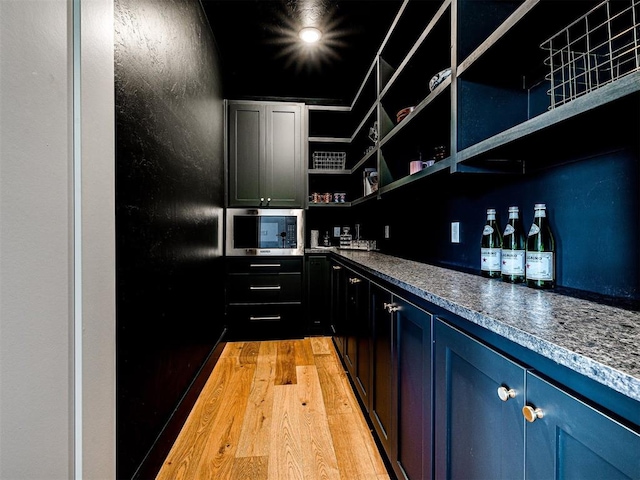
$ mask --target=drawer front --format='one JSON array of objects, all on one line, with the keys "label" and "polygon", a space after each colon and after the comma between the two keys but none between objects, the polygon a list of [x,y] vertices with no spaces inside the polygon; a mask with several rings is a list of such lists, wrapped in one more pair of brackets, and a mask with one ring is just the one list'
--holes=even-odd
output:
[{"label": "drawer front", "polygon": [[228,273],[246,273],[253,274],[276,273],[287,272],[298,273],[302,273],[303,267],[303,256],[298,257],[241,257],[227,258],[226,264]]},{"label": "drawer front", "polygon": [[304,321],[301,305],[285,305],[272,304],[268,305],[233,305],[228,307],[227,316],[227,322],[229,329],[229,339],[236,341],[255,339],[291,338],[300,335],[304,328]]},{"label": "drawer front", "polygon": [[284,273],[282,274],[264,274],[260,275],[238,274],[228,275],[227,296],[229,304],[248,303],[301,302],[302,296],[302,275],[298,273]]}]

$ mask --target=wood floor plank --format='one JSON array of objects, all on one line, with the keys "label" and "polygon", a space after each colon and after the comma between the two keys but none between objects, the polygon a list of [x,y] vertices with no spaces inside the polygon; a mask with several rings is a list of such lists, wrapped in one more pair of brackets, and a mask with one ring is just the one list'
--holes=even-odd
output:
[{"label": "wood floor plank", "polygon": [[295,351],[295,366],[308,365],[314,365],[314,357],[312,348],[311,343],[309,338],[294,341]]},{"label": "wood floor plank", "polygon": [[302,457],[301,439],[299,434],[300,414],[300,406],[298,400],[296,385],[279,385],[274,387],[274,398],[273,419],[271,431],[271,447],[268,465],[268,480],[293,480],[304,479],[304,469],[301,461]]},{"label": "wood floor plank", "polygon": [[277,342],[276,375],[274,381],[274,385],[290,385],[296,383],[295,356],[295,343],[291,340]]},{"label": "wood floor plank", "polygon": [[230,383],[231,387],[214,421],[211,426],[208,438],[193,479],[215,478],[220,479],[229,478],[233,465],[250,389],[255,372],[255,365],[240,365],[234,372]]},{"label": "wood floor plank", "polygon": [[297,383],[298,400],[301,410],[299,429],[301,441],[304,478],[321,480],[340,479],[336,455],[333,445],[331,433],[329,426],[317,369],[315,366],[297,366]]},{"label": "wood floor plank", "polygon": [[260,354],[257,359],[256,370],[250,392],[237,450],[236,457],[243,457],[268,456],[270,447],[271,426],[273,411],[273,392],[275,376],[276,354],[276,345],[271,342],[263,342],[259,349]]},{"label": "wood floor plank", "polygon": [[236,359],[228,356],[221,356],[195,404],[160,471],[157,477],[158,480],[164,480],[191,479],[203,455],[208,439],[211,434],[214,424],[225,398],[238,387],[235,371],[239,368],[236,363]]},{"label": "wood floor plank", "polygon": [[310,341],[312,349],[314,355],[318,355],[331,354],[333,350],[333,340],[329,337],[310,337]]},{"label": "wood floor plank", "polygon": [[246,342],[243,346],[239,353],[238,357],[240,363],[247,364],[255,364],[259,353],[260,342]]},{"label": "wood floor plank", "polygon": [[236,457],[233,464],[229,479],[232,480],[268,480],[268,457],[258,456],[256,457]]},{"label": "wood floor plank", "polygon": [[369,430],[362,431],[362,425],[356,415],[350,414],[327,415],[332,435],[333,442],[341,475],[347,479],[382,478],[387,479],[389,478],[374,441]]},{"label": "wood floor plank", "polygon": [[326,410],[328,414],[352,413],[354,406],[351,390],[348,379],[337,358],[332,355],[317,355],[315,359]]},{"label": "wood floor plank", "polygon": [[225,346],[221,354],[220,358],[233,358],[238,359],[241,352],[244,347],[244,342],[228,342]]}]

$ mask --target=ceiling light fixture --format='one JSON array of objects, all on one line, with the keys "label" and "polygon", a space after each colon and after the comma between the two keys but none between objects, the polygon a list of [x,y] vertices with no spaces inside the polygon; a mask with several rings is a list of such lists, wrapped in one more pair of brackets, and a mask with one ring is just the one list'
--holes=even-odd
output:
[{"label": "ceiling light fixture", "polygon": [[309,43],[315,43],[320,40],[322,36],[322,32],[318,28],[312,27],[305,27],[299,31],[299,36],[304,42]]}]

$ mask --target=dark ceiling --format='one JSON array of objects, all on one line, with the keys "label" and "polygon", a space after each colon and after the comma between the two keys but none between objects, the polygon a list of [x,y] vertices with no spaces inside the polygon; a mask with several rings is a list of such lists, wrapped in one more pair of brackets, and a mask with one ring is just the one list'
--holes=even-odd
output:
[{"label": "dark ceiling", "polygon": [[[400,0],[201,0],[215,37],[221,55],[226,98],[237,99],[274,98],[305,101],[309,103],[329,103],[349,104],[360,86],[381,44],[402,4]],[[323,37],[318,45],[304,45],[297,37],[298,31],[309,23],[323,30]]]}]

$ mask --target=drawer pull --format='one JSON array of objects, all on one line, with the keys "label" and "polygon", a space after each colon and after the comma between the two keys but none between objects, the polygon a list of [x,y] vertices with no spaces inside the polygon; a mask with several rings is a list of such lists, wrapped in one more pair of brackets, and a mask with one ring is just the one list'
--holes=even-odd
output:
[{"label": "drawer pull", "polygon": [[498,397],[504,402],[508,401],[511,398],[515,398],[516,394],[515,390],[511,389],[509,389],[504,386],[502,386],[497,389]]},{"label": "drawer pull", "polygon": [[279,315],[276,315],[272,316],[250,316],[249,319],[251,321],[276,321],[281,320],[281,316]]},{"label": "drawer pull", "polygon": [[249,286],[250,290],[280,290],[282,286],[278,285],[276,286]]},{"label": "drawer pull", "polygon": [[281,264],[277,263],[273,264],[268,264],[264,263],[266,264],[250,264],[250,268],[277,268],[281,267]]}]

